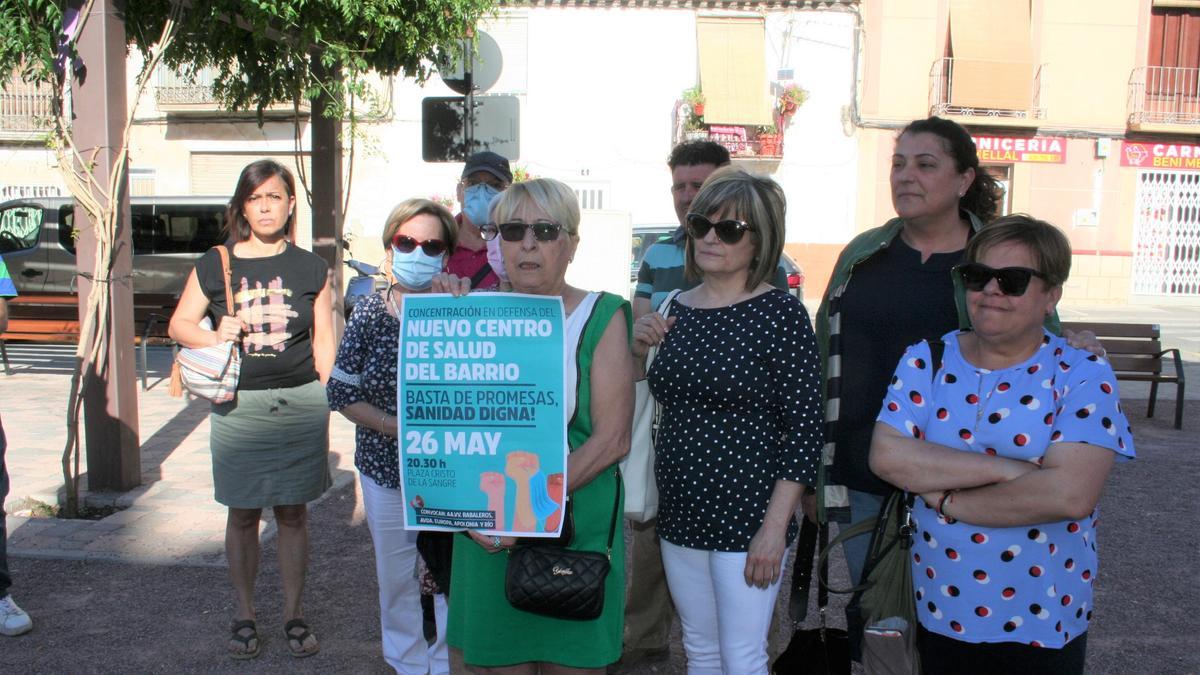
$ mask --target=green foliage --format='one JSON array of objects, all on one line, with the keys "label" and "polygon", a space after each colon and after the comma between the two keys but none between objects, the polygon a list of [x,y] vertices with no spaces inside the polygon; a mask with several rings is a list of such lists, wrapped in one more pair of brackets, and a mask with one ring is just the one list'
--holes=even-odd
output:
[{"label": "green foliage", "polygon": [[[361,76],[371,70],[384,76],[401,75],[423,81],[431,75],[432,65],[490,9],[495,0],[194,0],[184,5],[177,37],[163,55],[163,63],[186,74],[211,66],[217,74],[212,92],[229,109],[262,111],[269,106],[328,93],[333,104],[325,111],[328,116],[343,116],[350,97],[367,98],[372,94]],[[18,70],[26,80],[58,82],[54,67],[63,21],[60,0],[0,0],[0,72]],[[175,0],[127,0],[125,17],[128,48],[146,55],[159,37]]]},{"label": "green foliage", "polygon": [[682,100],[690,105],[704,104],[705,98],[699,86],[695,86],[684,90],[682,94]]}]

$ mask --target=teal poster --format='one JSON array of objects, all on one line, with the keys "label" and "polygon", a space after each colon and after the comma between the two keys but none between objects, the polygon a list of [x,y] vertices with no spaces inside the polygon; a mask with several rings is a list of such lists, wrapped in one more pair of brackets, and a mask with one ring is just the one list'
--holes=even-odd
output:
[{"label": "teal poster", "polygon": [[563,306],[560,298],[506,293],[475,293],[460,297],[443,294],[406,295],[401,312],[398,384],[399,452],[406,512],[405,527],[411,530],[479,530],[489,534],[555,537],[560,531],[568,449],[564,384]]}]

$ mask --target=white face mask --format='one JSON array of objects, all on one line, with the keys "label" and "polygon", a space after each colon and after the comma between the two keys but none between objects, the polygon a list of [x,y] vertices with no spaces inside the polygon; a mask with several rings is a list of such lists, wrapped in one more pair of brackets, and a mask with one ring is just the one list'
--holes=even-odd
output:
[{"label": "white face mask", "polygon": [[502,253],[500,237],[498,235],[492,239],[486,241],[487,249],[487,259],[492,269],[502,282],[508,282],[507,273],[505,267]]},{"label": "white face mask", "polygon": [[433,277],[442,271],[444,255],[434,256],[427,256],[419,246],[409,253],[404,253],[393,247],[391,248],[392,258],[391,271],[396,282],[410,290],[425,290],[431,286]]}]

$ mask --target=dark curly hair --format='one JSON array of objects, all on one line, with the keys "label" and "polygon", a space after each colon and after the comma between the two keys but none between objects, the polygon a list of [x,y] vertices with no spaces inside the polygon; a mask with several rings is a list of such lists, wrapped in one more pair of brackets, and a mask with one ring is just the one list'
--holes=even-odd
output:
[{"label": "dark curly hair", "polygon": [[678,166],[690,166],[708,164],[719,167],[729,164],[731,160],[729,151],[723,146],[715,142],[706,140],[684,141],[673,148],[668,159],[668,166],[672,171]]},{"label": "dark curly hair", "polygon": [[937,136],[942,139],[944,148],[954,160],[957,172],[961,174],[970,168],[975,170],[975,178],[960,201],[960,207],[973,213],[985,223],[995,218],[998,214],[1002,191],[996,180],[980,168],[976,146],[969,133],[964,127],[952,121],[933,116],[926,119],[913,121],[903,128],[897,138],[906,134],[929,133]]}]

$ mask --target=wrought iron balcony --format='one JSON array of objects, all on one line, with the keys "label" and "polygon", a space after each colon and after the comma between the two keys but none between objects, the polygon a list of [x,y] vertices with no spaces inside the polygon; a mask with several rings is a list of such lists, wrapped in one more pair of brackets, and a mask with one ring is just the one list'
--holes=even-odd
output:
[{"label": "wrought iron balcony", "polygon": [[[161,111],[169,113],[188,113],[214,115],[241,115],[254,114],[254,110],[246,111],[228,111],[217,99],[213,92],[216,70],[211,68],[203,68],[192,74],[186,74],[161,66],[157,72],[157,83],[155,89],[156,104]],[[275,104],[266,109],[266,114],[290,114],[294,108],[289,104]],[[308,114],[310,106],[306,98],[301,102],[300,109],[301,114]]]},{"label": "wrought iron balcony", "polygon": [[1040,102],[1041,77],[1044,66],[1039,64],[946,57],[935,60],[931,68],[929,92],[930,115],[964,118],[979,123],[1019,126],[1026,126],[1045,117],[1046,111]]},{"label": "wrought iron balcony", "polygon": [[27,138],[45,133],[52,127],[54,114],[52,92],[49,86],[26,83],[14,74],[0,88],[0,138]]},{"label": "wrought iron balcony", "polygon": [[[756,127],[752,125],[711,125],[704,123],[702,118],[693,114],[691,107],[679,100],[675,107],[673,138],[674,143],[689,140],[711,140],[725,147],[734,160],[779,160],[783,155],[783,133],[774,131],[771,127]],[[776,113],[776,127],[781,127],[785,120]]]},{"label": "wrought iron balcony", "polygon": [[1128,83],[1128,124],[1131,129],[1165,131],[1176,130],[1187,133],[1195,133],[1200,127],[1200,69],[1156,66],[1145,66],[1133,69]]}]

